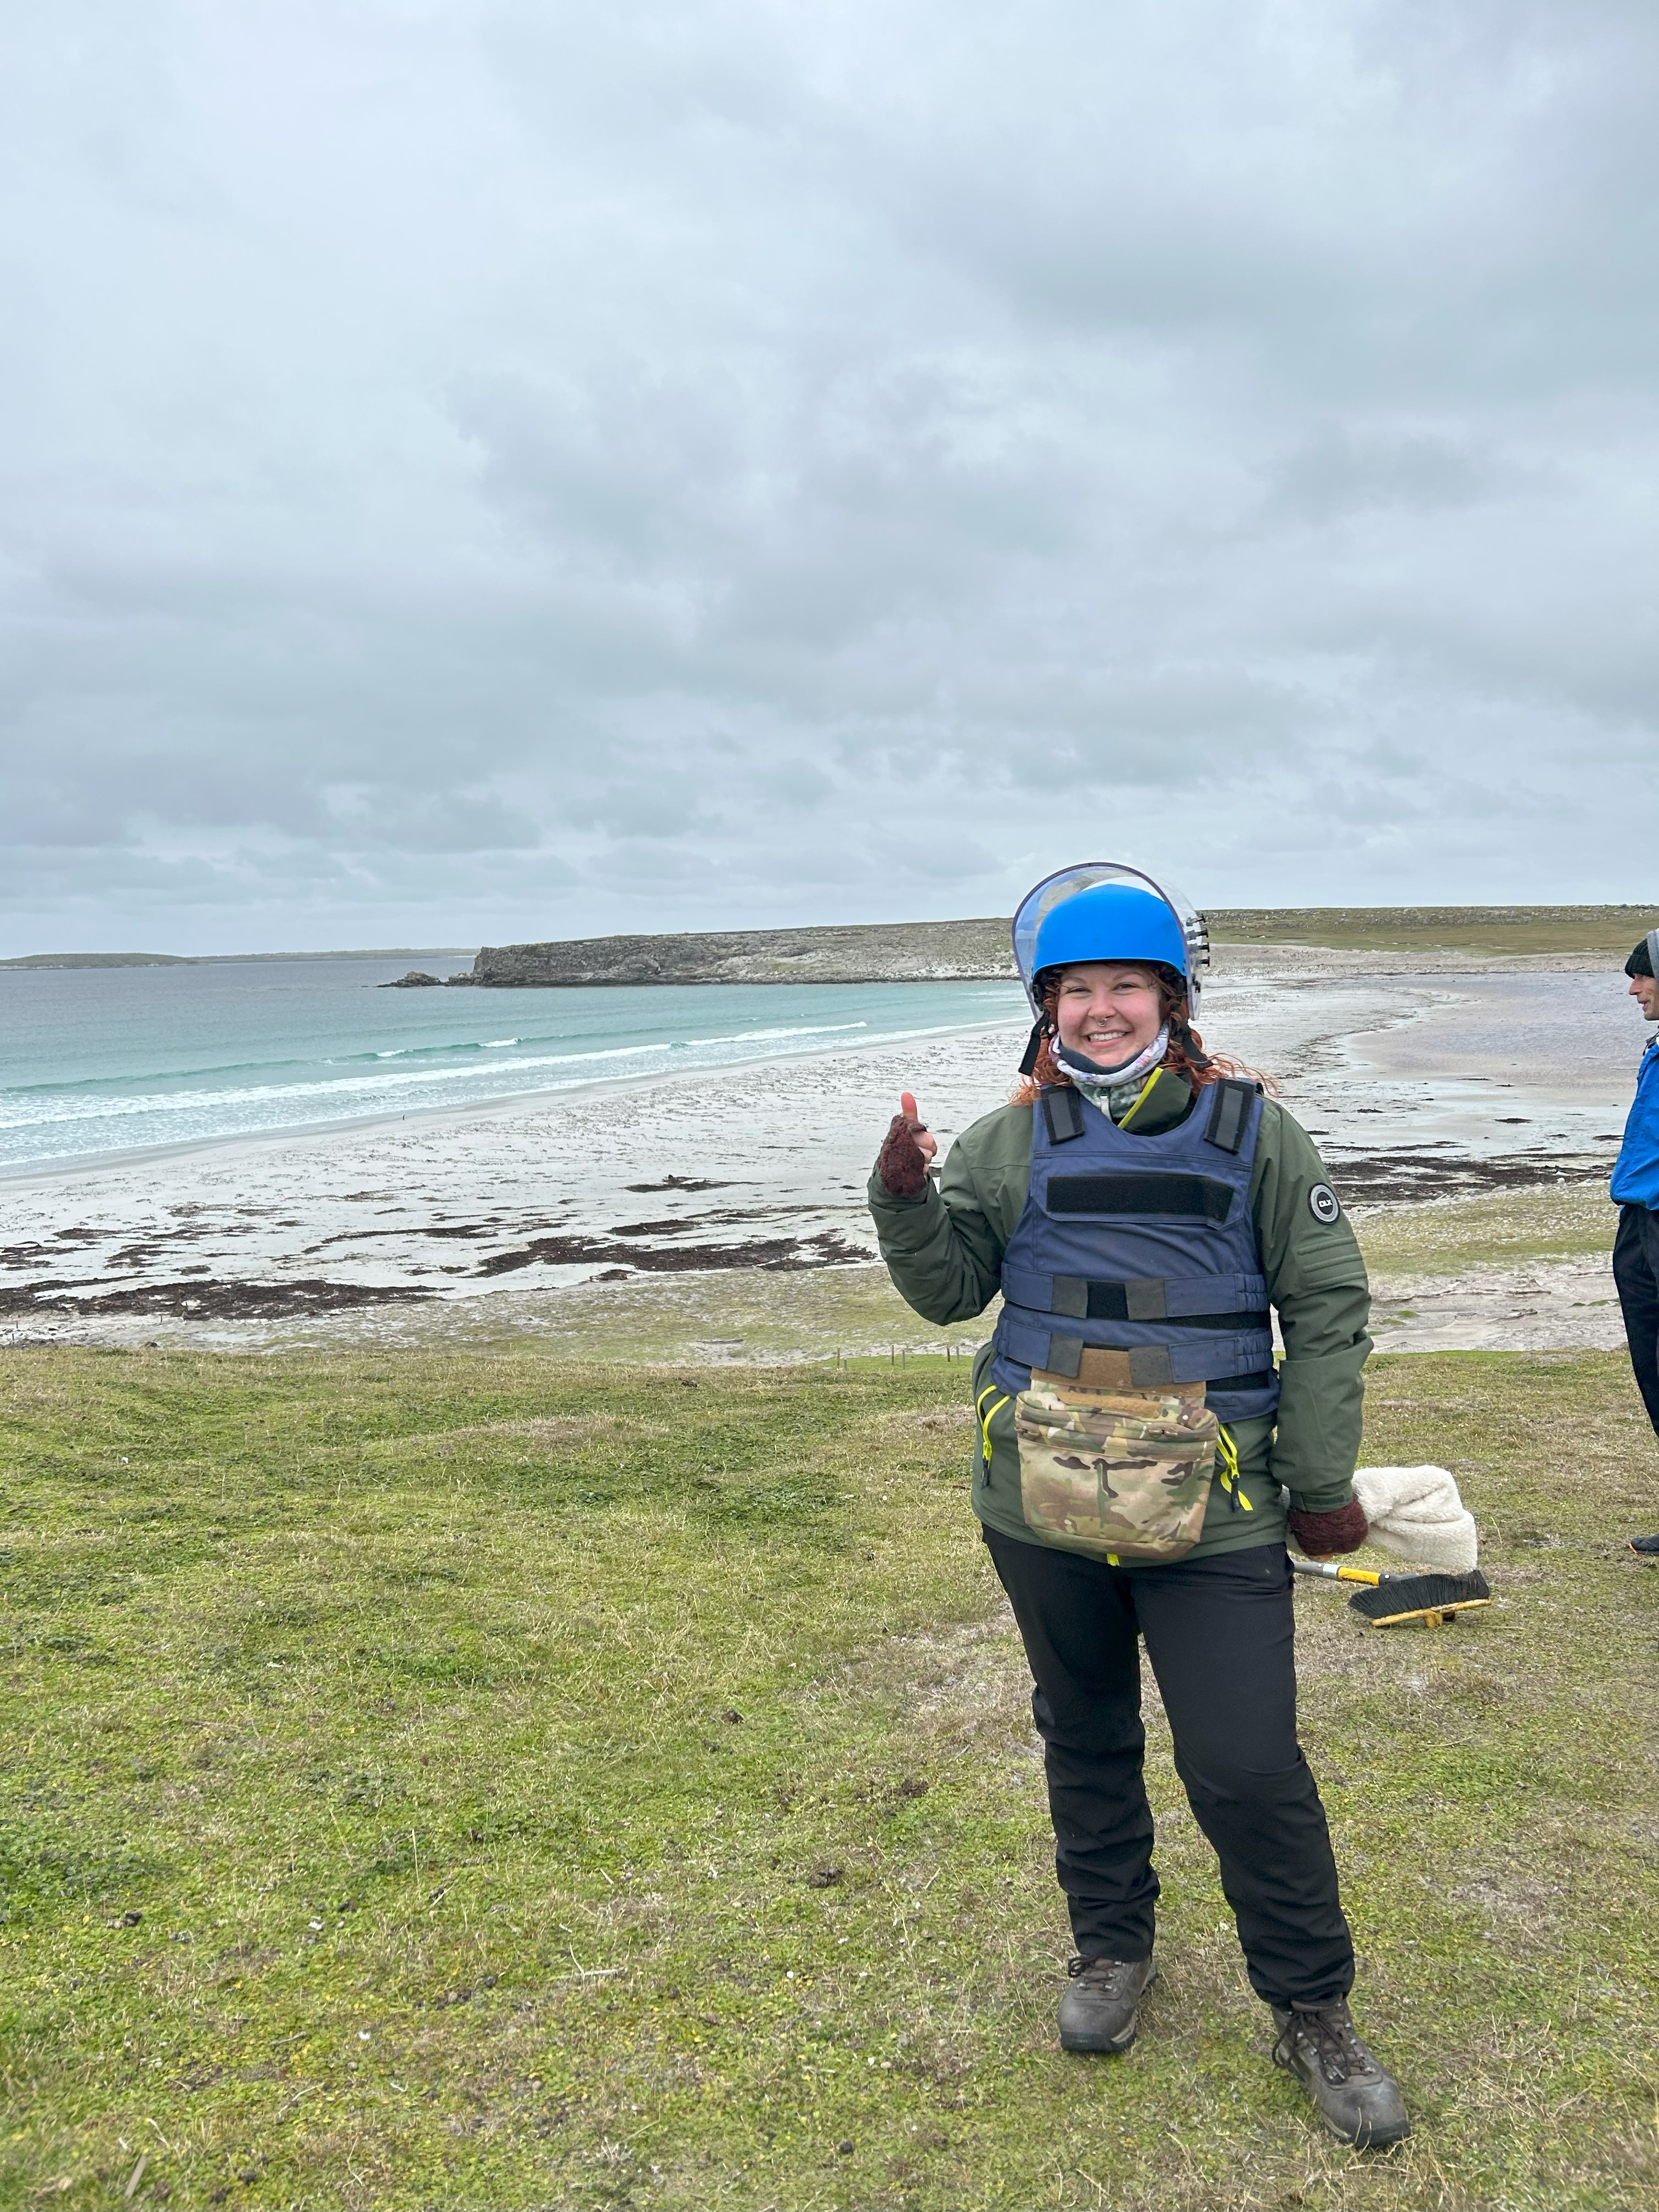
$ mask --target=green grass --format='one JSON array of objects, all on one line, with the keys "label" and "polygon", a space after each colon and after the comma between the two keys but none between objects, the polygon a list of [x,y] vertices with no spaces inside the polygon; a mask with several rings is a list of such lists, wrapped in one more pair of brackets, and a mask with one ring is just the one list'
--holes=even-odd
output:
[{"label": "green grass", "polygon": [[[973,1346],[988,1332],[984,1318],[944,1328],[924,1321],[899,1297],[884,1264],[786,1270],[750,1267],[683,1273],[641,1273],[616,1283],[596,1279],[556,1291],[497,1291],[487,1297],[367,1310],[352,1321],[358,1337],[395,1348],[543,1356],[589,1362],[732,1364],[888,1355],[892,1351]],[[282,1340],[291,1349],[321,1350],[340,1344],[341,1321],[337,1316],[288,1325]]]},{"label": "green grass", "polygon": [[1620,1358],[1397,1356],[1372,1370],[1369,1456],[1450,1461],[1482,1518],[1499,1605],[1448,1632],[1371,1632],[1322,1588],[1298,1598],[1305,1737],[1328,1799],[1362,1960],[1358,2011],[1409,2087],[1419,2130],[1399,2151],[1366,2160],[1315,2135],[1292,2085],[1272,2069],[1209,1854],[1183,1805],[1156,1709],[1149,1757],[1165,1889],[1159,1984],[1125,2061],[1063,2058],[1051,2030],[1066,1946],[1020,1661],[967,1512],[961,1368],[657,1371],[503,1357],[9,1353],[0,1362],[8,1465],[3,1985],[6,2116],[0,2202],[82,2207],[133,2204],[260,2206],[1640,2206],[1659,2191],[1653,1649],[1659,1589],[1616,1540],[1655,1521],[1658,1461]]},{"label": "green grass", "polygon": [[1511,1267],[1544,1260],[1611,1252],[1618,1216],[1601,1182],[1494,1192],[1472,1199],[1362,1209],[1352,1217],[1369,1269],[1376,1274],[1451,1275],[1474,1267]]},{"label": "green grass", "polygon": [[1443,907],[1310,909],[1212,910],[1206,917],[1216,943],[1281,943],[1337,949],[1400,951],[1455,950],[1491,955],[1606,952],[1623,961],[1634,944],[1659,920],[1659,900],[1651,906],[1550,907]]}]

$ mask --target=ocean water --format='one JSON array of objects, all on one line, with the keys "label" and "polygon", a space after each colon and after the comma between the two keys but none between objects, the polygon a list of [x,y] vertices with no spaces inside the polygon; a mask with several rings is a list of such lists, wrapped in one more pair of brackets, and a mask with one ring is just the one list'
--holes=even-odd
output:
[{"label": "ocean water", "polygon": [[1024,1002],[1017,986],[995,983],[665,987],[577,989],[378,990],[410,963],[398,960],[262,962],[150,969],[0,971],[0,1174],[12,1175],[145,1151],[466,1105],[517,1095],[865,1045],[1020,1019]]}]

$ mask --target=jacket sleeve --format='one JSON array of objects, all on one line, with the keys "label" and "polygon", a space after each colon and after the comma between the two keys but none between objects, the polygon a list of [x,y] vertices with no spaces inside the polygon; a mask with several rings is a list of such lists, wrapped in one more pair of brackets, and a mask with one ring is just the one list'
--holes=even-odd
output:
[{"label": "jacket sleeve", "polygon": [[1659,1210],[1659,1042],[1650,1042],[1639,1065],[1637,1085],[1611,1182],[1610,1194],[1615,1204],[1636,1204]]},{"label": "jacket sleeve", "polygon": [[1330,1189],[1327,1170],[1312,1141],[1290,1115],[1270,1101],[1265,1107],[1250,1194],[1269,1297],[1277,1310],[1285,1348],[1272,1470],[1296,1507],[1312,1511],[1332,1511],[1350,1501],[1361,1438],[1364,1364],[1373,1345],[1368,1333],[1370,1296],[1365,1264],[1346,1214],[1327,1220],[1328,1204],[1315,1210],[1313,1194]]},{"label": "jacket sleeve", "polygon": [[872,1170],[868,1195],[881,1253],[896,1287],[907,1304],[927,1320],[942,1325],[973,1318],[983,1311],[1000,1291],[1003,1242],[985,1210],[973,1176],[972,1132],[964,1132],[945,1158],[937,1186],[931,1177],[921,1193],[909,1200],[891,1197]]}]

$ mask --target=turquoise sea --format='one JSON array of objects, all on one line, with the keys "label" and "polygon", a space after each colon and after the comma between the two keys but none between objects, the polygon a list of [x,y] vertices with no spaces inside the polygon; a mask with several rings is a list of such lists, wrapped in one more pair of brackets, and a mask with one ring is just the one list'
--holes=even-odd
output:
[{"label": "turquoise sea", "polygon": [[854,1047],[1020,1019],[1024,1001],[1016,985],[999,983],[657,987],[631,988],[384,991],[375,988],[407,969],[408,956],[390,959],[264,961],[144,969],[0,971],[0,1175],[14,1175],[144,1151],[397,1115],[592,1084]]}]

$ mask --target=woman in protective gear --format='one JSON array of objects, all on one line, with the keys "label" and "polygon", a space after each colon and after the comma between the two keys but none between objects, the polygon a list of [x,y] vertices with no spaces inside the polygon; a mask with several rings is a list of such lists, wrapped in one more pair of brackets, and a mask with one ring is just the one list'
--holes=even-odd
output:
[{"label": "woman in protective gear", "polygon": [[[906,1302],[939,1325],[974,1317],[1001,1293],[997,1330],[974,1364],[978,1447],[972,1502],[1024,1640],[1075,1950],[1058,2026],[1066,2050],[1118,2053],[1133,2040],[1140,1998],[1155,1977],[1153,1824],[1144,1786],[1139,1643],[1143,1637],[1171,1727],[1176,1764],[1198,1822],[1216,1850],[1254,1989],[1274,2012],[1276,2061],[1304,2081],[1325,2125],[1358,2146],[1384,2146],[1410,2131],[1401,2090],[1358,2037],[1347,2006],[1354,1962],[1325,1816],[1296,1732],[1290,1531],[1316,1557],[1355,1549],[1367,1531],[1351,1481],[1358,1450],[1370,1292],[1357,1243],[1309,1137],[1249,1073],[1207,1054],[1194,1023],[1206,945],[1199,915],[1174,891],[1120,864],[1089,864],[1045,879],[1021,902],[1014,949],[1036,1020],[1015,1100],[966,1129],[933,1176],[936,1146],[908,1095],[883,1146],[869,1192],[884,1261]],[[1278,1312],[1285,1358],[1275,1367],[1270,1308]]]}]

